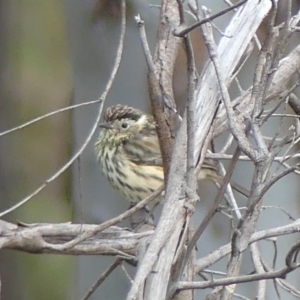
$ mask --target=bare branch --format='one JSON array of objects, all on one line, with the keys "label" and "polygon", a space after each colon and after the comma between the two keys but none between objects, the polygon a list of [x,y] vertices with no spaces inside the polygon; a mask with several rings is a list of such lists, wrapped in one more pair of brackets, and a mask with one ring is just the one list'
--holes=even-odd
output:
[{"label": "bare branch", "polygon": [[[250,246],[252,258],[254,264],[255,270],[257,274],[264,274],[265,272],[263,265],[261,261],[261,257],[257,243],[254,243],[250,245]],[[258,283],[258,292],[256,298],[258,300],[264,300],[266,297],[266,281],[264,280],[260,280]]]},{"label": "bare branch", "polygon": [[86,294],[82,299],[83,300],[87,300],[94,292],[104,281],[122,262],[122,260],[120,259],[116,259],[108,268],[99,278],[89,290]]},{"label": "bare branch", "polygon": [[43,224],[17,225],[0,220],[0,249],[13,249],[33,253],[46,253],[72,255],[104,255],[119,256],[127,260],[134,262],[137,254],[136,251],[140,238],[151,235],[153,231],[142,233],[133,233],[125,229],[117,227],[111,227],[94,237],[81,242],[71,248],[60,250],[57,246],[63,245],[67,242],[81,236],[83,233],[95,230],[100,225],[62,223],[58,224]]},{"label": "bare branch", "polygon": [[122,15],[121,30],[119,42],[117,50],[115,62],[109,78],[105,88],[102,94],[99,98],[100,106],[95,120],[91,130],[84,142],[76,153],[71,157],[67,163],[66,163],[40,186],[34,191],[29,195],[8,209],[0,213],[0,218],[9,213],[15,210],[25,204],[44,189],[47,185],[55,180],[72,165],[83,152],[87,146],[90,142],[98,127],[101,118],[104,102],[111,88],[117,73],[120,64],[123,51],[124,40],[125,34],[126,21],[125,14],[125,0],[122,0]]},{"label": "bare branch", "polygon": [[155,120],[158,126],[157,131],[159,139],[163,162],[165,183],[169,175],[170,164],[172,156],[172,151],[174,143],[174,139],[176,135],[178,118],[173,92],[172,80],[174,67],[179,45],[181,44],[181,39],[173,35],[173,30],[180,24],[178,6],[176,0],[169,1],[163,0],[161,6],[160,22],[157,35],[157,41],[154,54],[154,68],[150,67],[148,74],[148,85],[152,109]]},{"label": "bare branch", "polygon": [[[271,7],[271,4],[269,0],[261,1],[253,0],[255,1],[249,1],[241,8],[238,11],[232,19],[225,31],[226,36],[222,37],[217,49],[217,53],[221,66],[220,66],[222,74],[225,76],[224,81],[226,85],[230,82],[232,74],[256,32],[256,30]],[[196,128],[202,128],[196,132],[197,148],[195,152],[195,156],[198,157],[203,145],[205,138],[207,134],[219,100],[220,95],[219,88],[219,84],[215,76],[215,69],[211,61],[205,68],[196,91],[197,103],[197,121]],[[227,37],[231,35],[231,39]],[[219,125],[215,125],[218,129]]]},{"label": "bare branch", "polygon": [[[265,230],[260,231],[252,234],[250,239],[249,244],[256,242],[260,240],[283,235],[294,233],[300,231],[300,220],[296,220],[290,224],[271,229]],[[227,244],[212,252],[208,255],[200,259],[196,262],[196,266],[195,271],[196,273],[200,272],[206,268],[210,267],[213,264],[231,252],[231,244]]]},{"label": "bare branch", "polygon": [[200,21],[199,21],[192,25],[183,29],[178,28],[178,29],[174,31],[174,35],[179,37],[183,37],[191,31],[196,28],[208,22],[210,22],[219,17],[229,12],[230,11],[234,10],[239,7],[246,3],[249,0],[243,0],[218,13],[211,16],[205,18]]},{"label": "bare branch", "polygon": [[227,277],[227,278],[210,281],[200,282],[179,282],[174,285],[173,289],[175,290],[180,289],[178,290],[187,289],[202,289],[215,287],[220,286],[226,286],[239,283],[251,282],[254,281],[271,279],[276,278],[285,278],[285,276],[296,269],[296,267],[290,268],[292,267],[286,267],[276,271],[272,271],[261,274],[245,275],[238,276],[234,277]]},{"label": "bare branch", "polygon": [[73,105],[58,109],[54,111],[38,117],[31,120],[13,128],[7,130],[0,133],[0,137],[27,127],[36,123],[47,118],[65,111],[72,110],[76,108],[80,108],[86,106],[90,106],[88,105],[95,104],[101,102],[101,98],[99,98],[99,99]]},{"label": "bare branch", "polygon": [[121,221],[127,218],[139,210],[144,207],[157,197],[157,196],[161,194],[164,188],[163,186],[158,189],[158,190],[148,197],[139,202],[133,207],[125,212],[116,217],[109,220],[97,226],[91,230],[89,231],[84,232],[80,235],[74,239],[62,245],[58,245],[54,246],[53,244],[52,248],[54,248],[58,251],[62,251],[73,248],[74,246],[87,239],[102,231],[111,226],[116,224]]}]

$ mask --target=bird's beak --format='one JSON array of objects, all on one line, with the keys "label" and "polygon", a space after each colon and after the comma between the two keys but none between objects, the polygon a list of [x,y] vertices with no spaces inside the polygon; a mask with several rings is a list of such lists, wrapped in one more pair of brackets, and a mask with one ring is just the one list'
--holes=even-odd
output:
[{"label": "bird's beak", "polygon": [[99,126],[100,128],[109,129],[113,129],[113,126],[111,124],[105,123],[100,123]]}]

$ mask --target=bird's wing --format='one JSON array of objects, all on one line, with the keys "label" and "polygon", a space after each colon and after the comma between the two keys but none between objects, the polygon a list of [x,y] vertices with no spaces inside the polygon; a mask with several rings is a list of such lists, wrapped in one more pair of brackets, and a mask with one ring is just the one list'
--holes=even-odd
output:
[{"label": "bird's wing", "polygon": [[156,133],[146,135],[142,134],[138,134],[136,135],[128,141],[126,141],[123,145],[124,152],[128,159],[139,165],[143,165],[162,166],[162,160],[160,148],[158,139]]}]

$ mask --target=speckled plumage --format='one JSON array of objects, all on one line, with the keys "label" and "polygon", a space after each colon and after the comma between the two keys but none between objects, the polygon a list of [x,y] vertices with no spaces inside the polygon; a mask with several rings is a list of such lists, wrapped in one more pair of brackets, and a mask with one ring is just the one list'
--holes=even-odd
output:
[{"label": "speckled plumage", "polygon": [[[138,120],[144,113],[140,110],[133,108],[129,106],[120,104],[116,104],[116,105],[109,107],[106,111],[104,116],[104,120],[109,123],[115,121],[115,120],[126,119]],[[153,119],[150,115],[148,117]]]},{"label": "speckled plumage", "polygon": [[130,202],[138,202],[151,194],[163,184],[163,172],[161,155],[156,130],[156,126],[152,116],[144,113],[137,109],[124,105],[118,104],[107,109],[104,118],[107,125],[111,125],[111,128],[103,128],[95,145],[96,153],[99,160],[102,166],[103,172],[113,187],[117,190]]}]

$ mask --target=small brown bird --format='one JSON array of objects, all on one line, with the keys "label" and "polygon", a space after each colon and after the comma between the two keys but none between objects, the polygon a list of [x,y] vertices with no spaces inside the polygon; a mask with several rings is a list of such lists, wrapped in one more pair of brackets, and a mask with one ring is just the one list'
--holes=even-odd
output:
[{"label": "small brown bird", "polygon": [[[164,183],[164,178],[161,153],[156,130],[156,124],[152,116],[132,107],[125,105],[117,104],[107,109],[104,118],[106,123],[100,124],[102,130],[95,144],[96,154],[102,166],[103,172],[113,187],[117,190],[131,203],[135,203],[140,201],[154,192]],[[205,163],[202,168],[199,175],[199,180],[208,179],[220,182],[220,177],[217,172],[215,164]],[[161,197],[160,195],[156,201],[160,201]],[[245,192],[239,191],[243,194]]]}]

